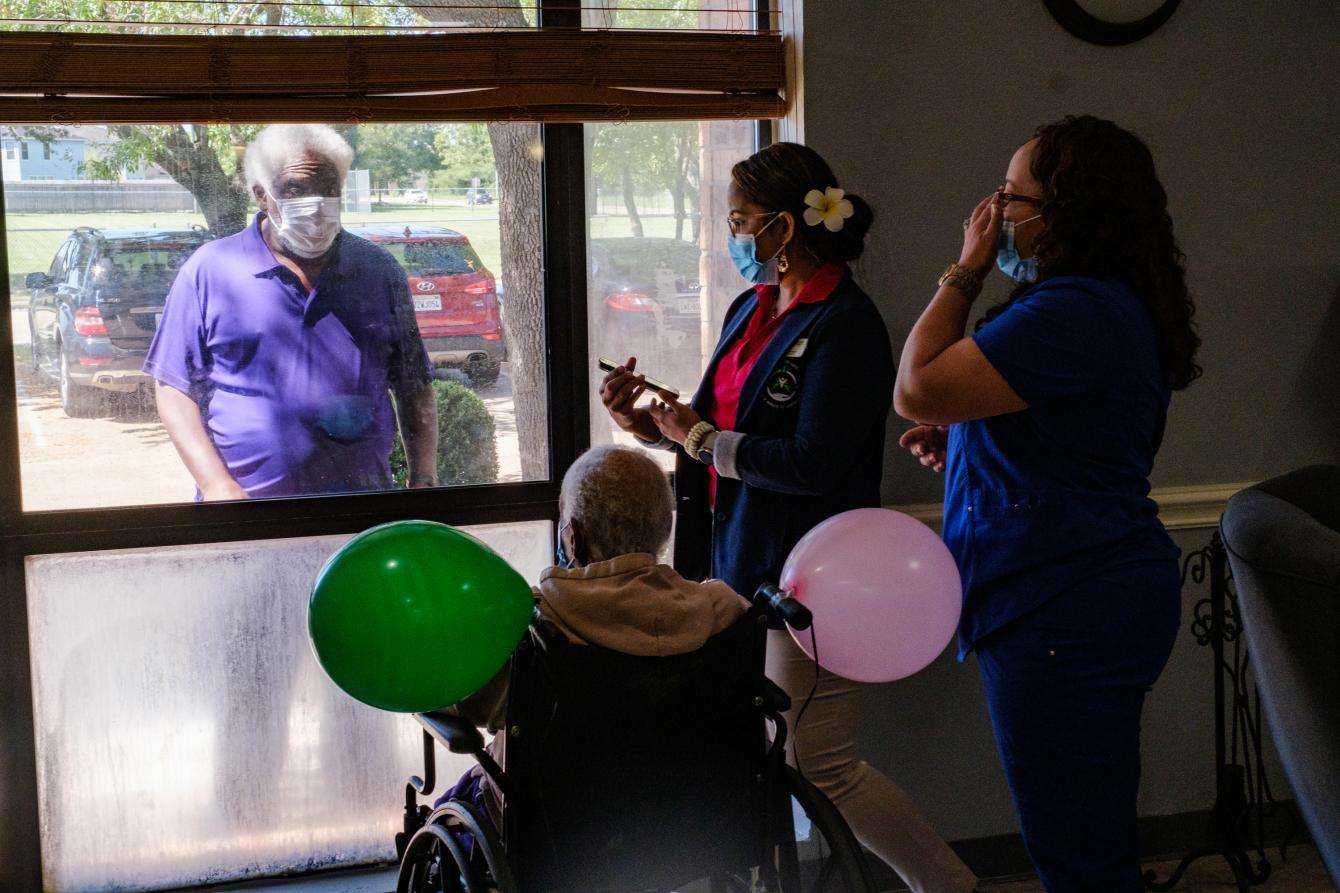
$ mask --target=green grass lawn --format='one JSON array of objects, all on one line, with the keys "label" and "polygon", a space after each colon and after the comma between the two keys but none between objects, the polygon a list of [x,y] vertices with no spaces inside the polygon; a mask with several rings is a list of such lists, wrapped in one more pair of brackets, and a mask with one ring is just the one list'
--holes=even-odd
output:
[{"label": "green grass lawn", "polygon": [[[60,245],[75,227],[183,229],[206,225],[202,215],[189,212],[93,212],[89,213],[18,213],[5,215],[5,232],[12,305],[26,305],[28,295],[22,285],[27,273],[47,271]],[[424,223],[447,227],[465,234],[488,269],[496,275],[501,275],[500,238],[497,205],[469,208],[462,204],[428,206],[374,203],[370,212],[345,212],[343,222],[348,226]],[[622,217],[602,217],[591,220],[590,231],[592,237],[631,236],[628,220]],[[674,235],[674,219],[656,217],[642,220],[646,236],[670,237]]]}]

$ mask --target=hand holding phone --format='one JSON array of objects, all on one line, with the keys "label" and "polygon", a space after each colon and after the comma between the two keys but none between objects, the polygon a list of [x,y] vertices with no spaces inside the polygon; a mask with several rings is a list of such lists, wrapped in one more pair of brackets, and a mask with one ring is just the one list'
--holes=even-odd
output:
[{"label": "hand holding phone", "polygon": [[[658,392],[663,396],[667,396],[678,401],[681,393],[676,389],[655,378],[643,374],[644,380],[648,388]],[[606,356],[601,356],[598,361],[599,368],[606,372],[613,372],[622,364]]]}]

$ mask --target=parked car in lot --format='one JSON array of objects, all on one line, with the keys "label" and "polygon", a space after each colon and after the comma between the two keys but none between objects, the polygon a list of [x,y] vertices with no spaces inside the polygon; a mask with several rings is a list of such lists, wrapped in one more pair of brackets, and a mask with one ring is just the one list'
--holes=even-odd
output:
[{"label": "parked car in lot", "polygon": [[504,349],[498,291],[493,274],[486,269],[465,235],[447,228],[428,226],[349,227],[351,233],[378,244],[390,252],[405,269],[415,306],[417,323],[430,358],[437,367],[461,369],[475,386],[490,386],[498,380]]},{"label": "parked car in lot", "polygon": [[404,191],[402,197],[403,201],[412,204],[428,204],[429,198],[427,191],[420,189],[410,189]]},{"label": "parked car in lot", "polygon": [[693,388],[701,371],[701,289],[699,281],[700,247],[695,243],[672,238],[648,237],[595,238],[589,241],[591,341],[601,354],[622,360],[633,354],[639,357],[641,368],[682,388]]},{"label": "parked car in lot", "polygon": [[74,418],[97,414],[104,392],[129,393],[152,382],[140,368],[162,314],[163,307],[177,270],[196,249],[212,237],[206,230],[98,229],[83,227],[74,230],[59,248],[47,273],[29,273],[25,283],[30,293],[28,313],[33,369],[57,379],[63,411]]}]

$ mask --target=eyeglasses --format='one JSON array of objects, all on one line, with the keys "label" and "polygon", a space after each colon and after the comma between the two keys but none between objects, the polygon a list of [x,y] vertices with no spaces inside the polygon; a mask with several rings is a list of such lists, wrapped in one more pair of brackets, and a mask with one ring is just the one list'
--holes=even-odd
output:
[{"label": "eyeglasses", "polygon": [[731,233],[737,233],[739,229],[747,220],[758,217],[775,216],[779,212],[762,212],[750,214],[745,214],[733,212],[727,216],[726,220],[728,228]]},{"label": "eyeglasses", "polygon": [[997,206],[1002,209],[1011,202],[1019,202],[1041,208],[1043,200],[1035,197],[1008,192],[1001,186],[995,192]]}]

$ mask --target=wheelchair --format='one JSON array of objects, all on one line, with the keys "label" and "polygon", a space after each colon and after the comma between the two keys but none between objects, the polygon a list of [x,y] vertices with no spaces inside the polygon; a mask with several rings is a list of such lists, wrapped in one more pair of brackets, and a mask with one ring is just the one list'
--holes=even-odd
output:
[{"label": "wheelchair", "polygon": [[[766,629],[787,622],[808,625],[808,611],[765,585],[743,618],[693,653],[666,657],[637,657],[589,645],[573,645],[538,613],[513,657],[499,761],[486,750],[483,735],[470,722],[444,712],[414,714],[424,730],[425,777],[411,777],[405,789],[404,830],[395,836],[399,868],[397,893],[473,893],[477,891],[656,891],[695,890],[794,893],[801,891],[875,891],[860,843],[830,801],[785,761],[787,695],[764,675]],[[450,799],[435,809],[417,802],[435,788],[435,744],[474,757],[501,800],[500,822],[465,799]]]}]

